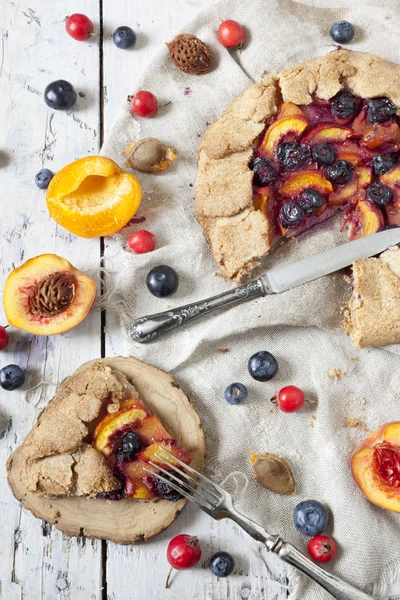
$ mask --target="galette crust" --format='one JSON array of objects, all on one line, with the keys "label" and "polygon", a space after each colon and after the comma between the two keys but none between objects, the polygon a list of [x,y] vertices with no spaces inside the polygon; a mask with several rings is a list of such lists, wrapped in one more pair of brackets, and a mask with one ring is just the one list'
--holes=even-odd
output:
[{"label": "galette crust", "polygon": [[[366,53],[339,49],[328,54],[288,68],[278,74],[274,73],[244,91],[206,131],[199,148],[199,158],[195,197],[196,214],[222,275],[239,282],[246,278],[263,257],[269,252],[272,244],[267,241],[271,227],[266,223],[262,232],[261,219],[249,215],[256,212],[252,200],[252,173],[248,166],[254,142],[264,128],[266,123],[276,112],[279,105],[283,101],[306,105],[311,103],[314,94],[323,99],[330,99],[345,86],[363,98],[382,96],[389,96],[396,106],[400,108],[400,66]],[[237,223],[256,223],[260,234],[257,241],[252,240],[253,227],[242,227],[238,230]],[[223,240],[218,236],[223,233]]]},{"label": "galette crust", "polygon": [[400,249],[396,246],[387,250],[377,258],[360,259],[353,263],[353,292],[345,313],[344,331],[359,348],[383,346],[400,342]]},{"label": "galette crust", "polygon": [[26,438],[22,447],[21,460],[21,481],[26,490],[50,496],[61,495],[89,495],[121,489],[121,481],[115,477],[111,468],[102,454],[84,441],[93,432],[97,419],[103,411],[114,412],[118,410],[120,402],[125,399],[138,397],[135,388],[123,374],[97,362],[95,365],[64,380],[58,387],[55,396],[41,416],[35,426]]}]

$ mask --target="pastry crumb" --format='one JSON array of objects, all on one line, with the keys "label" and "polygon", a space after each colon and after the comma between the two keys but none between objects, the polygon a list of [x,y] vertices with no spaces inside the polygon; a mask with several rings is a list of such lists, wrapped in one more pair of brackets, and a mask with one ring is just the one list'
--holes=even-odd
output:
[{"label": "pastry crumb", "polygon": [[328,376],[331,380],[336,382],[340,379],[345,375],[345,371],[344,371],[341,369],[336,368],[332,368],[328,370]]},{"label": "pastry crumb", "polygon": [[315,415],[311,415],[313,416],[311,417],[314,422],[316,420],[316,416]]},{"label": "pastry crumb", "polygon": [[347,417],[347,423],[348,427],[354,428],[360,426],[361,424],[360,420],[357,419],[352,417]]},{"label": "pastry crumb", "polygon": [[219,348],[218,351],[218,353],[223,354],[225,354],[229,352],[229,349],[227,348]]},{"label": "pastry crumb", "polygon": [[348,358],[349,361],[359,362],[359,357],[355,356],[351,356],[349,357]]},{"label": "pastry crumb", "polygon": [[61,515],[60,511],[53,511],[51,514],[51,518],[55,519],[61,517]]},{"label": "pastry crumb", "polygon": [[349,275],[345,274],[343,277],[343,278],[347,283],[351,284],[351,279]]}]

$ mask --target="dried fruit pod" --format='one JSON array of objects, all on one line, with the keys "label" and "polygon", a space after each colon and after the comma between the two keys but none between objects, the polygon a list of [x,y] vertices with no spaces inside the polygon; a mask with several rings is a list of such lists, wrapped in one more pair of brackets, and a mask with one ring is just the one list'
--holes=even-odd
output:
[{"label": "dried fruit pod", "polygon": [[296,482],[291,468],[288,462],[278,454],[265,452],[261,453],[252,454],[250,460],[255,480],[263,487],[274,493],[285,495],[290,495],[296,493]]},{"label": "dried fruit pod", "polygon": [[125,153],[127,160],[126,166],[133,168],[142,172],[151,173],[156,173],[164,171],[169,168],[170,164],[177,157],[174,151],[156,138],[152,137],[147,137],[138,140],[132,143],[126,148]]},{"label": "dried fruit pod", "polygon": [[171,42],[167,43],[171,58],[176,66],[183,72],[191,74],[200,74],[209,70],[212,64],[212,56],[207,46],[198,38],[191,34],[179,34]]}]

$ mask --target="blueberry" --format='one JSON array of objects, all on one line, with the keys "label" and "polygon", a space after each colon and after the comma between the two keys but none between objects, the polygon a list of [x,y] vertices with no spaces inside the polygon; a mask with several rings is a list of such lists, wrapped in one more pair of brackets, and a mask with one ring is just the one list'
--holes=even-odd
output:
[{"label": "blueberry", "polygon": [[121,49],[126,49],[130,48],[134,46],[136,42],[136,35],[134,31],[130,27],[126,26],[119,26],[114,32],[112,36],[113,37],[113,41],[116,46]]},{"label": "blueberry", "polygon": [[64,80],[57,80],[47,85],[44,92],[44,100],[49,107],[58,110],[67,110],[73,107],[77,99],[77,93],[71,84]]},{"label": "blueberry", "polygon": [[333,182],[340,184],[344,184],[349,182],[352,176],[352,166],[350,162],[344,160],[336,161],[327,167],[325,172],[328,179]]},{"label": "blueberry", "polygon": [[[180,500],[183,496],[169,485],[169,484],[164,482],[160,480],[157,480],[157,486],[156,490],[158,495],[162,498],[168,500],[172,502],[176,502]],[[162,474],[164,478],[169,480],[176,484],[178,483],[169,476]]]},{"label": "blueberry", "polygon": [[226,389],[224,393],[225,399],[228,403],[232,405],[239,404],[247,398],[248,392],[246,386],[240,383],[231,383]]},{"label": "blueberry", "polygon": [[322,143],[317,143],[312,149],[312,156],[315,161],[320,165],[325,166],[332,164],[335,160],[336,154],[335,150],[332,144]]},{"label": "blueberry", "polygon": [[388,204],[393,197],[393,193],[391,189],[383,184],[378,182],[374,182],[367,187],[366,194],[367,198],[375,204],[379,206],[384,206]]},{"label": "blueberry", "polygon": [[284,203],[281,207],[279,213],[279,219],[283,227],[288,228],[294,228],[300,225],[305,216],[305,212],[298,202],[289,201]]},{"label": "blueberry", "polygon": [[10,364],[0,370],[0,385],[4,390],[11,391],[16,389],[20,387],[24,384],[25,379],[25,375],[23,370],[19,366],[14,364]]},{"label": "blueberry", "polygon": [[345,91],[339,91],[333,98],[331,104],[331,109],[334,116],[341,119],[346,119],[350,117],[354,114],[356,109],[357,103],[356,99],[351,92]]},{"label": "blueberry", "polygon": [[260,351],[250,357],[248,364],[248,369],[250,374],[255,380],[260,381],[267,381],[273,378],[277,374],[278,370],[278,365],[277,361],[273,355],[267,351]]},{"label": "blueberry", "polygon": [[316,190],[309,188],[302,192],[298,199],[298,202],[306,215],[312,213],[316,210],[322,207],[325,203],[323,196]]},{"label": "blueberry", "polygon": [[295,170],[311,162],[311,152],[309,146],[301,145],[295,142],[283,142],[278,146],[277,153],[277,159],[282,166],[289,170]]},{"label": "blueberry", "polygon": [[316,536],[322,534],[326,529],[328,522],[328,513],[325,507],[320,502],[313,500],[307,500],[302,502],[301,502],[295,507],[293,516],[296,529],[301,533],[308,536]]},{"label": "blueberry", "polygon": [[388,171],[394,166],[395,162],[394,158],[388,154],[376,154],[372,159],[373,166],[375,174],[381,175],[386,173]]},{"label": "blueberry", "polygon": [[131,462],[141,447],[141,440],[139,434],[135,432],[127,432],[122,436],[120,445],[117,452],[118,457],[122,458],[124,461]]},{"label": "blueberry", "polygon": [[35,182],[37,187],[43,190],[48,188],[48,186],[51,180],[54,176],[53,172],[50,170],[46,168],[44,168],[37,173],[35,177]]},{"label": "blueberry", "polygon": [[396,107],[392,101],[388,98],[376,98],[367,100],[368,109],[367,112],[367,117],[370,122],[374,124],[384,122],[396,115]]},{"label": "blueberry", "polygon": [[234,568],[235,563],[233,557],[229,553],[220,551],[216,553],[211,557],[210,562],[210,568],[213,574],[219,577],[226,577],[231,574]]},{"label": "blueberry", "polygon": [[258,157],[253,161],[252,168],[254,172],[253,183],[256,186],[260,187],[267,186],[272,184],[276,181],[278,174],[276,170],[268,161],[261,157]]},{"label": "blueberry", "polygon": [[331,26],[330,33],[331,36],[334,41],[340,44],[349,42],[353,39],[355,32],[354,26],[349,22],[345,20],[340,21],[336,22]]},{"label": "blueberry", "polygon": [[146,282],[149,290],[154,296],[162,298],[173,294],[177,289],[179,281],[178,275],[174,269],[165,265],[159,265],[151,270],[147,276]]}]

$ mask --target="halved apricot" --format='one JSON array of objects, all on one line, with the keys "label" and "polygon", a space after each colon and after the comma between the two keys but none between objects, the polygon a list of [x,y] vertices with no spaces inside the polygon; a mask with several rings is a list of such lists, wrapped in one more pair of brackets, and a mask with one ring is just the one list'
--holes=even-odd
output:
[{"label": "halved apricot", "polygon": [[400,422],[391,422],[383,425],[365,439],[354,452],[351,461],[351,467],[353,476],[358,486],[369,501],[385,509],[396,512],[400,512]]},{"label": "halved apricot", "polygon": [[106,456],[111,455],[115,449],[113,446],[112,439],[118,432],[120,430],[127,426],[134,428],[138,426],[149,415],[148,411],[141,408],[133,407],[107,415],[99,424],[95,429],[93,445],[97,450]]},{"label": "halved apricot", "polygon": [[267,130],[261,145],[266,155],[266,156],[273,157],[276,148],[280,141],[284,140],[287,141],[297,140],[307,127],[308,125],[308,120],[303,116],[291,116],[274,121]]},{"label": "halved apricot", "polygon": [[22,265],[11,272],[6,280],[4,290],[4,306],[7,319],[10,325],[37,335],[52,335],[68,331],[83,321],[90,311],[96,298],[96,282],[76,268],[65,259],[54,254],[43,254],[27,261]]},{"label": "halved apricot", "polygon": [[367,199],[362,199],[357,202],[356,206],[352,214],[349,237],[352,240],[367,236],[380,231],[384,224],[382,213],[378,207]]},{"label": "halved apricot", "polygon": [[294,198],[298,196],[303,191],[306,189],[311,188],[315,189],[324,195],[333,191],[333,187],[331,183],[321,172],[313,170],[306,170],[304,171],[300,171],[289,177],[285,183],[281,187],[279,191],[282,196]]},{"label": "halved apricot", "polygon": [[141,188],[138,180],[132,175],[122,170],[111,159],[100,156],[91,156],[77,160],[62,169],[52,178],[47,191],[47,206],[51,216],[59,224],[74,234],[83,237],[95,237],[111,235],[120,230],[134,215],[141,201]]},{"label": "halved apricot", "polygon": [[328,123],[318,123],[311,128],[302,138],[302,143],[308,144],[325,143],[334,143],[346,140],[352,133],[352,128]]}]

